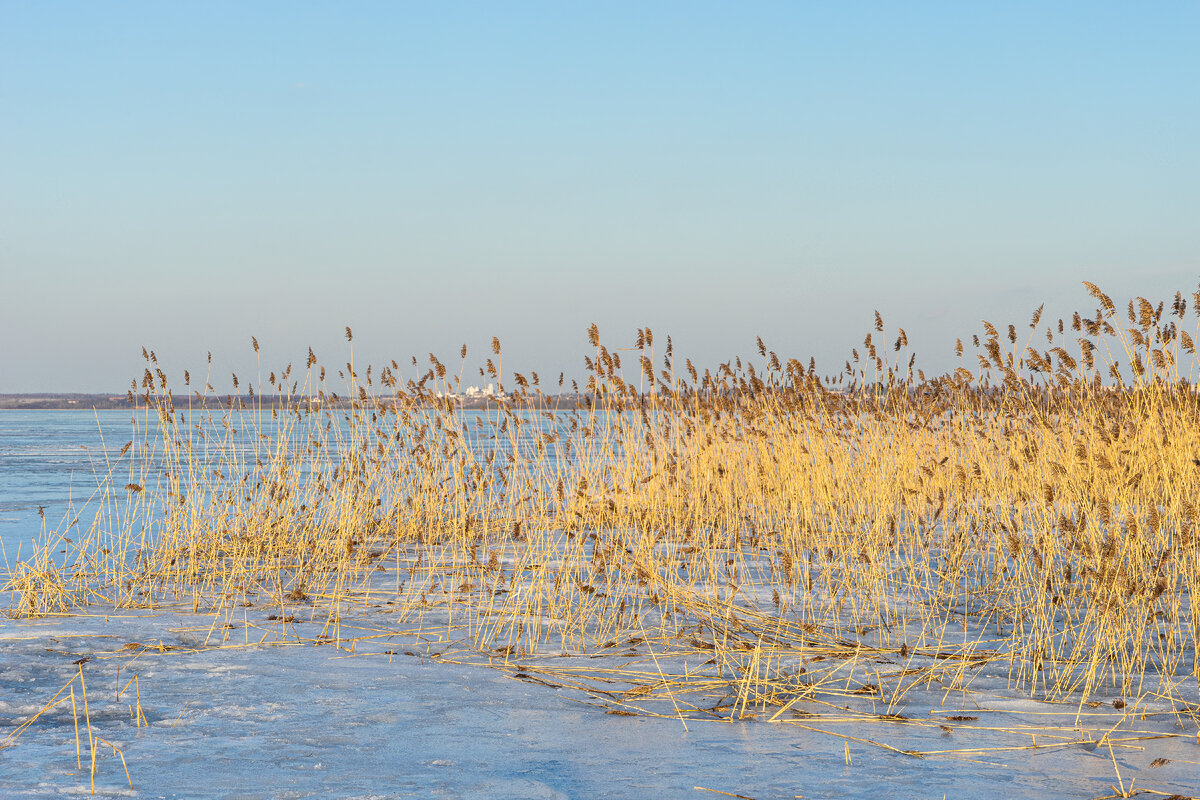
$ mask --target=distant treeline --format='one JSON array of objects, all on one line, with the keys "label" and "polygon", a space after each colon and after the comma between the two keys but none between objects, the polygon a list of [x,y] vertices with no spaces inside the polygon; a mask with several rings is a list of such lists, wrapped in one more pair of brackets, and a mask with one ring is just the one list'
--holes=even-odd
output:
[{"label": "distant treeline", "polygon": [[64,394],[36,393],[38,394],[0,394],[0,410],[27,409],[110,409],[131,408],[127,395],[74,393]]},{"label": "distant treeline", "polygon": [[[0,394],[0,410],[55,410],[127,409],[134,407],[128,395],[72,393],[62,394],[40,393],[36,394]],[[304,398],[254,394],[256,395],[208,395],[203,402],[210,407],[247,406],[272,407],[304,404]],[[556,396],[543,396],[521,404],[537,406],[568,405],[584,401],[581,395],[570,393]],[[484,408],[498,403],[497,398],[485,395],[475,396],[458,395],[453,398],[454,405],[466,408]],[[339,407],[352,405],[351,398],[326,395],[322,398],[308,398],[313,406]],[[137,406],[145,405],[143,397],[139,395],[133,398]],[[186,404],[187,400],[186,396],[175,399],[177,404]],[[445,399],[437,399],[436,404],[444,403]]]}]

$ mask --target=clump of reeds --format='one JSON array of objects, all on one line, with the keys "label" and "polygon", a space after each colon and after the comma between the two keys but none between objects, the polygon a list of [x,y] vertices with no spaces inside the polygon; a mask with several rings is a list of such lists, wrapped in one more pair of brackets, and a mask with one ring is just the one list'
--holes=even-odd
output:
[{"label": "clump of reeds", "polygon": [[[302,368],[272,371],[237,396],[218,398],[208,382],[177,397],[152,351],[131,396],[139,407],[132,438],[106,478],[95,523],[66,559],[22,563],[8,580],[20,614],[38,615],[96,601],[127,607],[187,599],[196,608],[313,603],[333,624],[353,605],[386,596],[403,617],[457,626],[477,652],[510,659],[550,646],[587,653],[655,642],[662,652],[699,656],[735,693],[718,711],[789,708],[821,681],[796,678],[814,654],[852,667],[855,684],[891,708],[919,682],[961,687],[969,670],[1002,664],[1011,687],[1047,698],[1089,698],[1104,687],[1134,697],[1148,687],[1184,707],[1197,679],[1200,567],[1196,499],[1200,485],[1200,403],[1195,388],[1195,324],[1182,294],[1167,308],[1139,297],[1122,310],[1090,283],[1097,310],[1042,327],[1040,308],[1025,331],[985,324],[974,357],[951,373],[929,378],[916,368],[903,330],[885,338],[882,318],[840,374],[829,378],[758,343],[757,354],[702,371],[643,328],[628,348],[608,348],[592,325],[585,383],[569,402],[535,373],[501,373],[499,341],[479,374],[497,381],[502,391],[484,411],[466,411],[452,394],[462,386],[466,347],[456,376],[434,354],[407,381],[394,360],[377,371],[345,363],[338,393],[311,349]],[[878,664],[896,659],[922,664],[880,676]]]}]

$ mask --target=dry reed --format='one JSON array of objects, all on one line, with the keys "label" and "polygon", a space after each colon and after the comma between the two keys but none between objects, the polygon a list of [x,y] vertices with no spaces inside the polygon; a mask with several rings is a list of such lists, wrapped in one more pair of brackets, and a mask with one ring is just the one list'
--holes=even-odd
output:
[{"label": "dry reed", "polygon": [[[920,720],[910,712],[914,696],[969,697],[978,675],[997,676],[1015,693],[1076,704],[1083,722],[1097,698],[1154,698],[1178,719],[1196,717],[1200,576],[1196,499],[1200,491],[1200,407],[1187,299],[1177,294],[1169,309],[1139,297],[1123,310],[1088,283],[1098,309],[1042,328],[1039,308],[1024,335],[986,323],[974,357],[949,374],[928,378],[915,365],[904,330],[885,338],[882,318],[840,374],[830,378],[757,342],[757,357],[702,372],[642,328],[630,348],[609,349],[592,325],[585,386],[574,397],[544,391],[538,374],[501,373],[499,340],[480,373],[497,381],[503,393],[480,412],[465,410],[453,395],[462,387],[467,351],[456,376],[435,355],[407,382],[395,361],[376,372],[346,362],[338,395],[312,351],[295,375],[290,365],[223,401],[210,386],[177,398],[150,351],[142,380],[130,389],[137,406],[130,442],[113,459],[95,499],[95,522],[73,541],[54,533],[7,577],[16,615],[60,614],[94,603],[137,609],[183,601],[219,620],[257,606],[285,638],[353,648],[399,631],[365,616],[380,608],[411,631],[437,635],[440,658],[491,664],[525,680],[569,687],[612,713],[664,714],[687,719],[760,719],[809,726],[868,720],[958,729],[977,715]],[[1081,726],[1070,731],[1035,730],[1032,746],[1078,743]]]}]

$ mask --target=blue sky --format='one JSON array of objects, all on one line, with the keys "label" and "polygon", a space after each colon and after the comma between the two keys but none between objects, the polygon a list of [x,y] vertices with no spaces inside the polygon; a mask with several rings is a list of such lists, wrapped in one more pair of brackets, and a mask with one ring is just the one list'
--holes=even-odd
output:
[{"label": "blue sky", "polygon": [[1043,301],[1051,318],[1091,304],[1079,282],[1091,279],[1119,297],[1193,291],[1200,276],[1200,5],[1193,3],[812,3],[7,3],[0,12],[0,392],[121,391],[141,372],[140,347],[153,347],[171,375],[201,371],[212,350],[218,388],[228,388],[228,371],[251,372],[250,335],[259,337],[268,367],[303,360],[310,345],[327,364],[346,360],[343,326],[353,326],[358,363],[436,353],[448,361],[465,341],[477,367],[493,334],[504,342],[506,369],[580,372],[591,321],[611,345],[628,346],[643,325],[706,367],[752,350],[758,334],[775,350],[836,371],[871,327],[874,308],[905,330],[926,372],[954,368],[953,340],[980,331],[980,320],[1024,322]]}]

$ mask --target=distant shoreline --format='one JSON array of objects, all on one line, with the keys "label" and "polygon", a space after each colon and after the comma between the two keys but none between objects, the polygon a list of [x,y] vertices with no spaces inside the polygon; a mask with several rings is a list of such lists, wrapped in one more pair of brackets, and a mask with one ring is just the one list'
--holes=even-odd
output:
[{"label": "distant shoreline", "polygon": [[[13,410],[91,410],[132,409],[127,395],[77,393],[15,393],[0,395],[0,411]],[[237,404],[256,405],[271,407],[304,401],[300,397],[278,398],[268,395],[219,395],[204,398],[210,407],[228,406],[231,399]],[[535,407],[548,407],[555,406],[573,408],[576,404],[586,402],[583,395],[570,393],[559,395],[547,395],[523,404]],[[498,403],[497,399],[489,395],[455,395],[454,399],[457,406],[464,408],[485,408]],[[333,407],[350,405],[350,398],[342,397],[335,400],[326,399],[322,404]],[[176,401],[186,403],[186,396]]]},{"label": "distant shoreline", "polygon": [[126,395],[79,393],[15,393],[13,394],[0,394],[0,410],[53,410],[57,409],[76,410],[105,409],[129,409],[131,406]]}]

